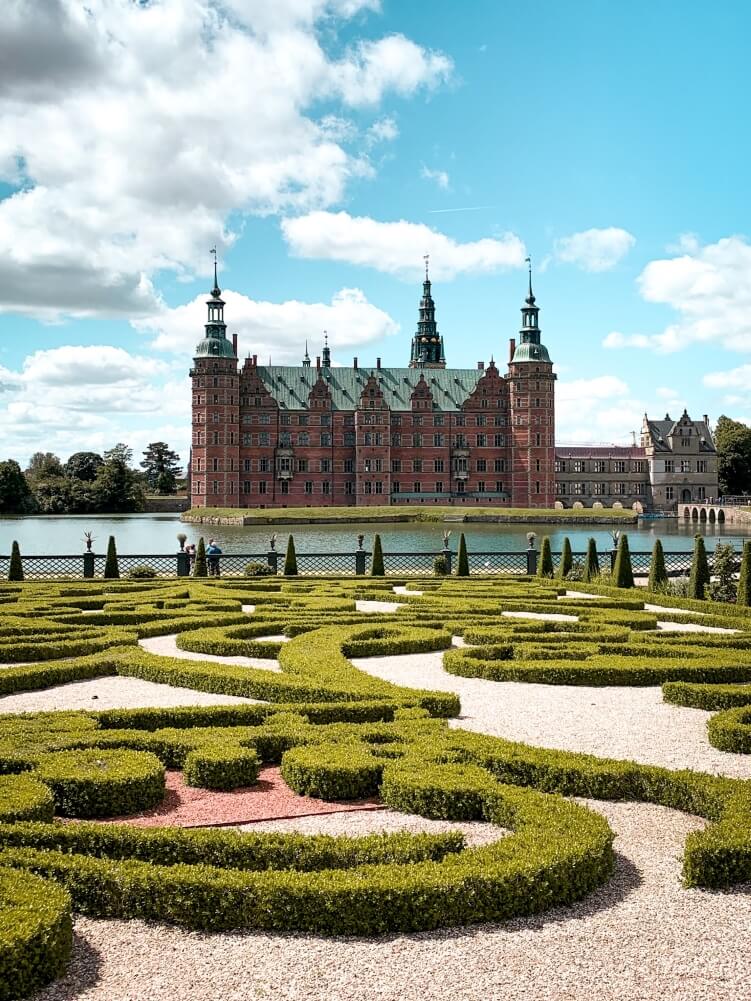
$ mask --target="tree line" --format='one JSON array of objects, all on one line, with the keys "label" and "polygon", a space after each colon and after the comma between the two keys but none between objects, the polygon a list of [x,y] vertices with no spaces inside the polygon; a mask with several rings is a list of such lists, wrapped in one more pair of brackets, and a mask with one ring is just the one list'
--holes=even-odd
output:
[{"label": "tree line", "polygon": [[718,456],[719,488],[722,496],[751,493],[751,427],[744,423],[729,418],[723,415],[719,418],[714,435]]},{"label": "tree line", "polygon": [[133,468],[133,450],[121,442],[102,454],[91,451],[76,452],[64,463],[52,452],[36,452],[24,471],[16,460],[0,461],[0,514],[128,513],[143,510],[147,493],[172,494],[177,490],[182,471],[179,455],[164,442],[155,442],[148,445],[139,469]]}]

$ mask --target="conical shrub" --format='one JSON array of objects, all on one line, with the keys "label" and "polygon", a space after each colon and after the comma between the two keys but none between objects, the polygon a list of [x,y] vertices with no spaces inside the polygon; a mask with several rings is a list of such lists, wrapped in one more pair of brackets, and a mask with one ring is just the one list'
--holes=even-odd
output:
[{"label": "conical shrub", "polygon": [[613,578],[612,582],[613,586],[620,588],[634,588],[634,580],[627,534],[620,534],[613,572]]},{"label": "conical shrub", "polygon": [[573,565],[573,558],[571,545],[568,537],[564,537],[559,565],[557,575],[560,579],[565,579],[572,569]]},{"label": "conical shrub", "polygon": [[18,542],[13,540],[8,573],[8,581],[23,581],[24,577],[22,561]]},{"label": "conical shrub", "polygon": [[751,539],[743,543],[739,580],[738,581],[737,604],[745,606],[751,606]]},{"label": "conical shrub", "polygon": [[648,589],[651,591],[659,591],[663,589],[668,580],[665,564],[663,548],[661,542],[658,538],[655,542],[652,553],[648,583]]},{"label": "conical shrub", "polygon": [[460,533],[458,548],[456,574],[457,576],[468,577],[470,574],[466,541],[464,533]]},{"label": "conical shrub", "polygon": [[600,576],[600,568],[595,539],[590,537],[587,548],[582,578],[583,582],[589,582],[594,581]]},{"label": "conical shrub", "polygon": [[207,577],[207,567],[206,550],[204,538],[200,537],[197,545],[193,573],[193,577]]},{"label": "conical shrub", "polygon": [[115,540],[115,536],[109,536],[104,572],[104,579],[119,579],[120,575]]},{"label": "conical shrub", "polygon": [[375,534],[373,544],[373,549],[371,565],[370,576],[375,577],[381,577],[385,576],[384,562],[381,542],[379,534]]},{"label": "conical shrub", "polygon": [[289,534],[285,557],[283,576],[298,576],[298,570],[295,546],[293,535]]},{"label": "conical shrub", "polygon": [[554,571],[550,539],[546,535],[542,540],[540,551],[540,555],[538,569],[538,576],[548,578],[554,577]]},{"label": "conical shrub", "polygon": [[705,597],[705,590],[710,581],[710,574],[703,536],[697,534],[695,537],[694,550],[689,581],[688,596],[702,601]]}]

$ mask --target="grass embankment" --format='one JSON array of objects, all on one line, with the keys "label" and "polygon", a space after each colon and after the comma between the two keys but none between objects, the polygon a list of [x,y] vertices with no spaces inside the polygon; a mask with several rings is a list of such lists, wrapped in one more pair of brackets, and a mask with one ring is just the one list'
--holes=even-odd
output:
[{"label": "grass embankment", "polygon": [[190,509],[181,516],[181,520],[194,523],[255,525],[309,523],[429,522],[456,521],[468,522],[575,523],[634,523],[637,517],[633,511],[608,509],[565,509],[519,508],[436,506],[399,506],[251,509],[207,507]]}]

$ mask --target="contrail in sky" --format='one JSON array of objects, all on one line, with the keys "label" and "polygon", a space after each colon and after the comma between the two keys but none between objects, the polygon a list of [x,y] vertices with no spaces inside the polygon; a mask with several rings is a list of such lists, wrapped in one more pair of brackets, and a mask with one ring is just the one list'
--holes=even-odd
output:
[{"label": "contrail in sky", "polygon": [[427,214],[451,213],[492,209],[497,206],[486,206],[476,206],[452,208],[447,208],[435,210],[427,210]]}]

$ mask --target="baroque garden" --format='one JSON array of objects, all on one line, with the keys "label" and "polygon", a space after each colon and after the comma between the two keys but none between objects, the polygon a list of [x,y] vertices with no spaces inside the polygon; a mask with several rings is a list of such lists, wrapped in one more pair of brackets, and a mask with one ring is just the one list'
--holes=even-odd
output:
[{"label": "baroque garden", "polygon": [[[370,938],[516,920],[555,909],[563,926],[579,901],[606,890],[619,864],[608,811],[615,800],[652,804],[698,818],[682,841],[671,892],[691,896],[688,907],[732,908],[738,898],[725,893],[751,881],[751,801],[745,755],[751,752],[751,634],[747,607],[544,577],[307,579],[281,576],[261,579],[114,580],[60,583],[8,582],[1,585],[0,700],[0,998],[20,999],[65,973],[72,949],[72,920],[117,919],[215,933],[238,931]],[[218,798],[239,789],[263,799],[272,770],[290,798],[368,810],[369,827],[338,834],[262,833],[242,826],[184,826],[158,814],[180,772],[182,786]],[[567,699],[579,717],[568,737],[533,722],[538,739],[522,742],[504,730],[502,699],[521,690],[521,702],[552,720]],[[418,832],[384,831],[382,810],[427,819]],[[595,740],[586,720],[602,692],[611,726]],[[480,845],[467,836],[467,823],[481,822],[487,836]],[[480,691],[485,710],[476,710],[464,684]],[[343,965],[351,946],[339,940]],[[429,820],[456,822],[432,830]]]}]

